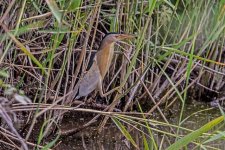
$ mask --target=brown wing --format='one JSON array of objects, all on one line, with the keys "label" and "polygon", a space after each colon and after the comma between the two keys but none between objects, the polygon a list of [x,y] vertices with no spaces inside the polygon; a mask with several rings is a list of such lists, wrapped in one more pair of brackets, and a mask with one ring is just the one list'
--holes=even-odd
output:
[{"label": "brown wing", "polygon": [[75,98],[79,98],[83,96],[86,96],[96,89],[97,86],[99,81],[100,73],[99,69],[96,62],[95,60],[91,67],[88,71],[80,81],[79,83],[78,81],[79,86],[78,84],[78,92],[79,90],[77,97]]}]

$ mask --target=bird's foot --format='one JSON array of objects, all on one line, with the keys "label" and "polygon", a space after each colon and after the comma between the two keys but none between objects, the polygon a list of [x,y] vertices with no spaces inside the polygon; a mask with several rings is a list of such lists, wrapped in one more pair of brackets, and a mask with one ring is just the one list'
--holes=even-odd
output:
[{"label": "bird's foot", "polygon": [[89,98],[84,102],[87,104],[91,104],[91,105],[96,103],[96,100],[91,97]]}]

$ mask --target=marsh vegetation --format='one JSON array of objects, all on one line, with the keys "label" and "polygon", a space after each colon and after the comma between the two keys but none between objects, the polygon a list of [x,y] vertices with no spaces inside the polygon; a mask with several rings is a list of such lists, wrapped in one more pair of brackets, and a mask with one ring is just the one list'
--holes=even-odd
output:
[{"label": "marsh vegetation", "polygon": [[[225,83],[225,50],[224,46],[225,36],[225,0],[140,0],[136,1],[122,0],[117,1],[111,0],[106,1],[96,0],[25,0],[21,1],[11,0],[0,0],[0,120],[0,149],[60,149],[63,142],[68,147],[64,149],[73,149],[74,142],[64,142],[71,137],[82,144],[79,148],[88,149],[94,149],[95,144],[86,145],[85,141],[93,136],[104,140],[103,135],[110,135],[105,138],[115,137],[108,132],[122,133],[115,136],[116,140],[107,140],[114,142],[120,141],[123,148],[109,144],[112,149],[127,149],[131,148],[140,149],[225,149],[222,145],[214,144],[224,139],[224,117],[223,106]],[[72,96],[75,87],[84,76],[93,57],[98,50],[102,38],[109,32],[126,33],[135,35],[134,39],[118,42],[115,47],[115,53],[110,68],[103,81],[103,90],[106,92],[119,86],[118,90],[104,98],[100,97],[99,93],[93,92],[86,97],[76,99]],[[194,123],[201,118],[204,116],[201,123]],[[101,148],[105,146],[101,142],[97,142]],[[79,133],[83,133],[79,138],[75,138]],[[84,136],[85,130],[88,136]]]}]

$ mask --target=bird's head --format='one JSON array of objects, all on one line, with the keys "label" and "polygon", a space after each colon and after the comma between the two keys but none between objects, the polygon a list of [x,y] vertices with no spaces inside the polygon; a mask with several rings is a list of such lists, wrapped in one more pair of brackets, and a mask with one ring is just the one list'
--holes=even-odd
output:
[{"label": "bird's head", "polygon": [[115,33],[110,33],[106,35],[104,35],[106,36],[102,39],[109,42],[114,42],[121,41],[121,40],[134,38],[136,36],[129,34]]}]

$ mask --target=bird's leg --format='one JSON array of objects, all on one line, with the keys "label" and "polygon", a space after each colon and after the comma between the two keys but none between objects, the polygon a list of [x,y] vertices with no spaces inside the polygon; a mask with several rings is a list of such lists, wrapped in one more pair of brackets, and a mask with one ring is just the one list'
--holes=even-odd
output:
[{"label": "bird's leg", "polygon": [[93,103],[93,98],[91,97],[87,98],[86,96],[85,98],[85,102],[86,104],[90,104]]},{"label": "bird's leg", "polygon": [[91,96],[92,100],[91,101],[92,104],[96,104],[97,100],[96,102],[97,91],[95,89],[93,96]]},{"label": "bird's leg", "polygon": [[119,91],[118,91],[120,87],[121,86],[116,87],[105,93],[104,94],[102,90],[98,91],[100,92],[100,95],[101,97],[105,97],[110,94],[116,91],[121,92]]},{"label": "bird's leg", "polygon": [[101,97],[105,97],[110,94],[114,92],[115,91],[121,92],[119,90],[120,86],[116,87],[105,93],[103,93],[102,86],[102,81],[101,78],[98,84],[98,89]]}]

